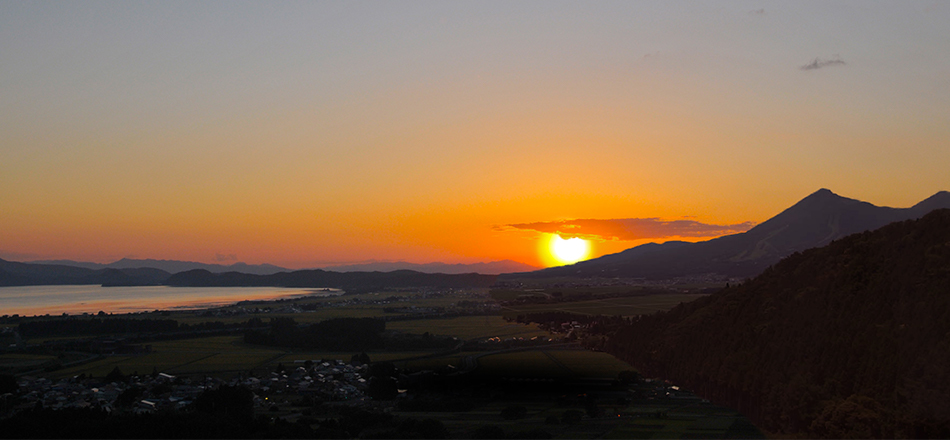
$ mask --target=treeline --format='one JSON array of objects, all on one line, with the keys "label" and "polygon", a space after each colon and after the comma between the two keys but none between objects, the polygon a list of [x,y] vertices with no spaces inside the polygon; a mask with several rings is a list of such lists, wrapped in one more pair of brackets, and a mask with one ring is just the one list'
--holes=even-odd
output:
[{"label": "treeline", "polygon": [[620,329],[607,343],[606,350],[638,367],[644,374],[666,378],[716,402],[736,408],[766,430],[776,434],[831,438],[950,438],[950,224],[950,210],[940,210],[915,221],[898,222],[878,230],[849,236],[825,247],[793,254],[748,283],[676,307],[668,312],[645,317]]},{"label": "treeline", "polygon": [[23,337],[45,337],[61,335],[106,335],[156,333],[187,332],[210,330],[239,329],[257,325],[263,325],[260,319],[254,319],[241,323],[226,324],[218,321],[192,324],[182,323],[172,319],[139,319],[114,317],[106,318],[87,318],[68,317],[64,318],[26,321],[18,323],[18,330]]},{"label": "treeline", "polygon": [[[543,294],[521,295],[512,300],[498,301],[504,305],[555,304],[617,298],[621,298],[636,297],[671,293],[669,289],[656,288],[646,289],[632,290],[621,292],[604,292],[598,293],[590,292],[566,293],[559,291],[554,291],[547,295]],[[710,288],[700,289],[686,293],[709,294],[714,292],[718,289]]]}]

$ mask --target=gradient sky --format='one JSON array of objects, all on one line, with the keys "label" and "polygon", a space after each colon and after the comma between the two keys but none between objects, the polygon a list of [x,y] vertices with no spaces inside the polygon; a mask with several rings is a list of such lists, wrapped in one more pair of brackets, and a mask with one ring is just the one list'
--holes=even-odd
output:
[{"label": "gradient sky", "polygon": [[[277,264],[297,268],[372,260],[471,262],[510,259],[537,265],[546,264],[537,247],[545,232],[511,225],[552,224],[576,219],[654,222],[686,220],[718,230],[761,222],[820,188],[883,206],[907,207],[950,185],[950,1],[641,2],[475,1],[470,2],[4,1],[0,1],[0,258],[22,261],[60,258],[104,262],[126,257]],[[670,237],[614,237],[593,242],[595,256]]]}]

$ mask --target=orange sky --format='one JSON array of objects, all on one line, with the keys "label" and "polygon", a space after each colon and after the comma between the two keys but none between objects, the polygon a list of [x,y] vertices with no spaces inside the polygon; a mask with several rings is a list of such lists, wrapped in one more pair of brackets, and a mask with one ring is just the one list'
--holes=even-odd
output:
[{"label": "orange sky", "polygon": [[[16,260],[61,259],[107,262],[126,257],[222,262],[270,263],[296,268],[371,260],[473,262],[511,259],[534,265],[547,264],[536,248],[544,234],[505,225],[578,219],[658,218],[721,225],[762,222],[821,187],[883,206],[905,207],[948,188],[950,93],[950,7],[941,2],[782,4],[751,7],[742,2],[655,4],[528,2],[516,4],[445,3],[375,4],[85,3],[29,2],[0,11],[0,221],[0,258]],[[593,256],[614,252],[659,239],[594,241]],[[802,69],[815,59],[844,61],[812,70]]]}]

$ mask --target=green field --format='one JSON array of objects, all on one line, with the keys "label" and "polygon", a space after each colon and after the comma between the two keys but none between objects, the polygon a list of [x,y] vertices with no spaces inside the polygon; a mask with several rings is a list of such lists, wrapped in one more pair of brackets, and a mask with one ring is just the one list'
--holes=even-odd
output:
[{"label": "green field", "polygon": [[537,327],[505,321],[501,316],[484,315],[486,316],[471,316],[440,319],[431,319],[396,321],[387,322],[386,329],[416,334],[427,332],[437,335],[454,336],[462,340],[479,339],[486,339],[491,337],[510,338],[522,337],[527,338],[538,336],[550,336],[547,332],[539,330]]},{"label": "green field", "polygon": [[111,356],[78,366],[57,370],[54,375],[60,377],[72,376],[84,373],[95,376],[104,376],[117,367],[125,374],[139,373],[148,374],[155,370],[173,375],[186,374],[205,374],[217,372],[232,373],[258,368],[269,365],[270,361],[284,355],[284,350],[243,344],[241,336],[216,336],[202,338],[155,342],[150,344],[153,352],[132,356]]},{"label": "green field", "polygon": [[518,377],[551,378],[587,377],[615,379],[621,371],[634,370],[630,365],[606,353],[579,349],[564,349],[550,348],[485,355],[478,358],[479,374]]},{"label": "green field", "polygon": [[58,360],[57,356],[47,355],[38,355],[19,353],[9,353],[0,355],[0,372],[11,372],[26,371],[36,369],[40,369],[48,365],[55,364]]},{"label": "green field", "polygon": [[[274,368],[279,362],[289,366],[297,360],[336,359],[347,361],[357,352],[332,352],[297,350],[244,344],[241,335],[230,335],[155,342],[151,343],[152,352],[133,356],[129,355],[110,356],[81,365],[58,370],[53,374],[58,377],[68,377],[84,373],[99,377],[106,375],[116,367],[126,374],[138,373],[147,374],[155,370],[175,375],[208,374],[216,372],[233,373],[264,368]],[[402,332],[420,334],[427,331],[437,335],[455,336],[464,339],[502,338],[544,336],[549,335],[533,326],[507,322],[499,316],[472,316],[455,318],[395,321],[387,323],[387,329]],[[410,367],[414,369],[437,368],[450,364],[459,366],[459,355],[433,359],[419,359],[402,363],[400,367]],[[371,351],[367,353],[373,361],[389,361],[420,357],[428,352],[401,352]],[[305,314],[288,315],[295,318]]]}]

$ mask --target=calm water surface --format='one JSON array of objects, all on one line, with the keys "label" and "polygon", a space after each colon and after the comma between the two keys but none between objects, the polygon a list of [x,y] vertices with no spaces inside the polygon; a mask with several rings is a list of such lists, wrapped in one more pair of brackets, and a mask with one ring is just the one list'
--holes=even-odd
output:
[{"label": "calm water surface", "polygon": [[73,314],[105,312],[110,313],[125,313],[157,310],[190,310],[227,305],[246,300],[262,300],[309,296],[330,296],[342,294],[342,290],[334,289],[259,287],[178,287],[160,286],[104,287],[96,285],[68,285],[64,286],[30,286],[0,287],[0,315],[18,314],[25,316],[49,314],[56,315],[64,313]]}]

